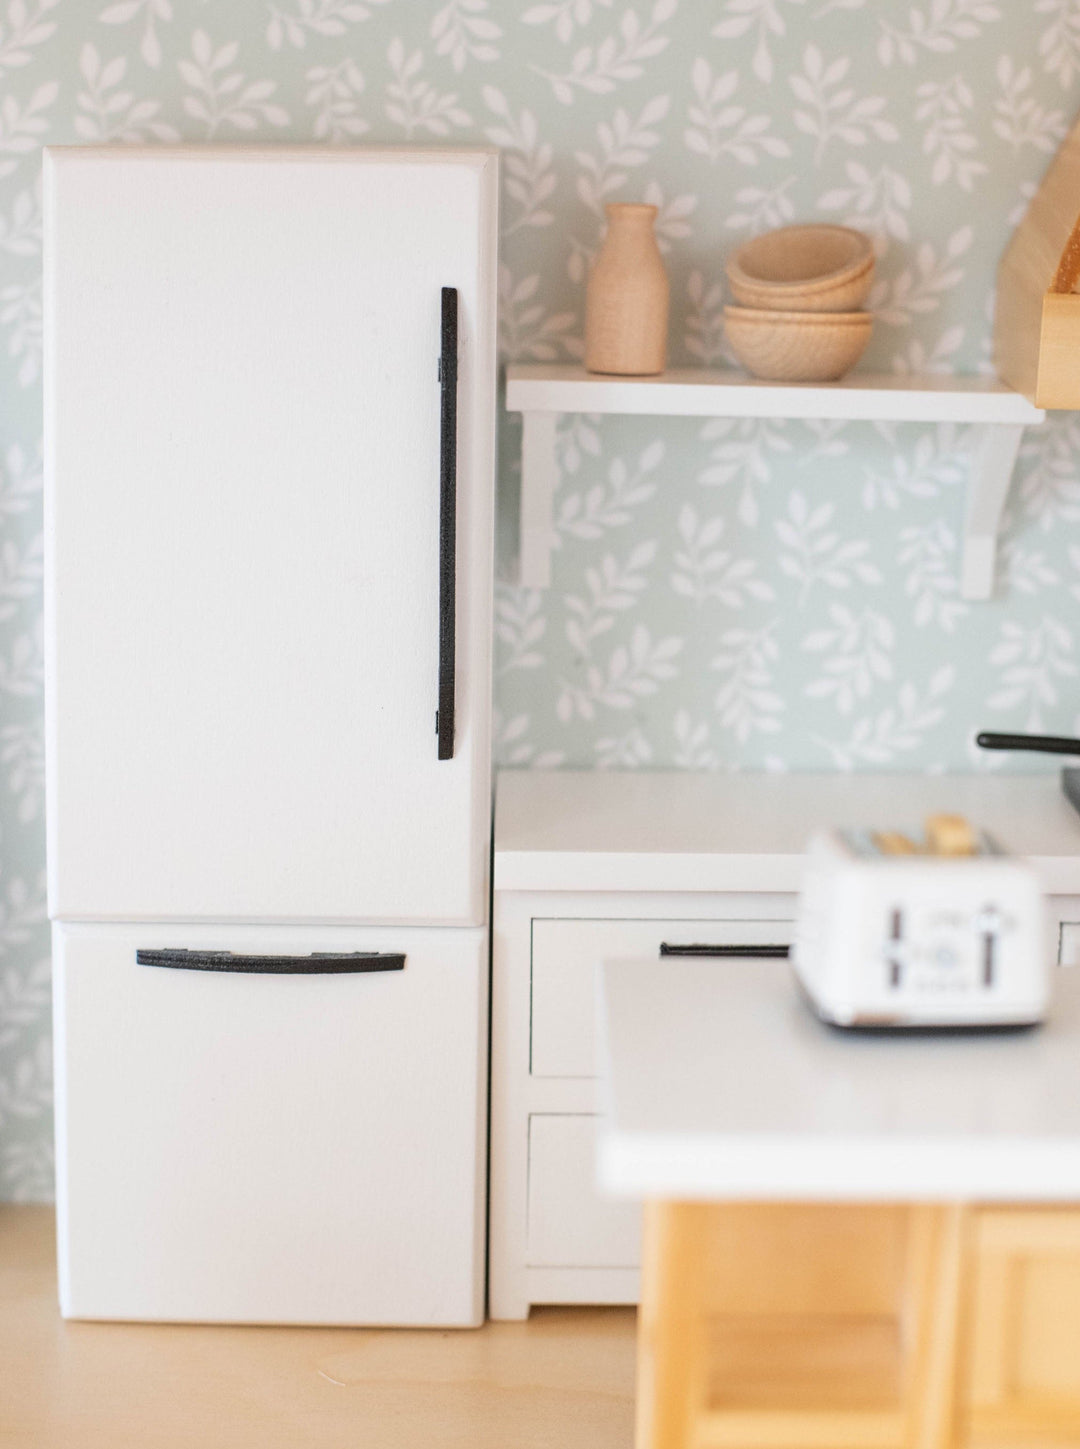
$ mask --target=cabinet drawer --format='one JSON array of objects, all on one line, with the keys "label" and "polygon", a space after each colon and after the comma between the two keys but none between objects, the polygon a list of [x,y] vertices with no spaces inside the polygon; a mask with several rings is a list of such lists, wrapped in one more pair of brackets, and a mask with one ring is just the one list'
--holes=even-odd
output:
[{"label": "cabinet drawer", "polygon": [[788,944],[793,927],[790,921],[750,919],[537,919],[532,921],[531,1034],[530,1070],[533,1076],[550,1078],[595,1077],[596,1029],[595,975],[598,962],[616,957],[658,955],[661,943],[735,945]]},{"label": "cabinet drawer", "polygon": [[[73,1317],[236,1322],[470,1324],[481,1316],[484,988],[484,931],[123,925],[55,927],[59,1263],[62,1310]],[[345,972],[339,959],[326,974],[282,973],[286,957],[366,951],[403,963],[400,969]],[[224,950],[234,954],[231,965],[195,968]]]},{"label": "cabinet drawer", "polygon": [[595,1185],[596,1119],[590,1115],[533,1114],[529,1124],[529,1175],[527,1263],[537,1267],[636,1268],[641,1257],[641,1209],[638,1203],[602,1196]]}]

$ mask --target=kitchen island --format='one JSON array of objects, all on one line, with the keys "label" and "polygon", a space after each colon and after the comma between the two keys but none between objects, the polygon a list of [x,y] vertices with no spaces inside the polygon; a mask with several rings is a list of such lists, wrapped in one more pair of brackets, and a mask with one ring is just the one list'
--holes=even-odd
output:
[{"label": "kitchen island", "polygon": [[599,1143],[599,1182],[609,1192],[647,1199],[638,1382],[638,1449],[683,1449],[687,1446],[937,1449],[969,1444],[1076,1443],[1080,1435],[1080,1207],[1080,1100],[1080,972],[1057,972],[1050,1021],[1034,1031],[988,1035],[851,1036],[820,1024],[800,998],[784,961],[610,961],[603,969],[604,1116]]}]

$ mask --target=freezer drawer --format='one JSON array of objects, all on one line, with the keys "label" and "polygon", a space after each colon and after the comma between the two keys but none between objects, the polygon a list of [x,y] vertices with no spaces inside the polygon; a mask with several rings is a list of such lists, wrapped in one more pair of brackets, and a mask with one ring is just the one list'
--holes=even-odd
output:
[{"label": "freezer drawer", "polygon": [[[490,668],[495,360],[496,156],[491,152],[289,148],[119,148],[51,149],[46,162],[47,720],[50,915],[63,920],[240,920],[483,925],[490,818]],[[444,423],[452,346],[443,324],[443,288],[457,290],[456,448]],[[454,754],[442,759],[435,715],[451,680],[457,697]],[[445,457],[457,460],[457,509],[441,511],[441,471]]]},{"label": "freezer drawer", "polygon": [[[483,931],[64,925],[54,927],[59,1280],[62,1312],[68,1317],[285,1323],[471,1325],[482,1318],[486,1049],[486,935]],[[390,952],[358,965],[404,969],[346,971],[352,961],[334,956],[329,974],[272,970],[323,963],[280,961],[283,954]],[[138,964],[137,952],[234,952],[233,958],[165,957],[176,964]],[[192,969],[208,965],[256,967],[252,970]]]}]

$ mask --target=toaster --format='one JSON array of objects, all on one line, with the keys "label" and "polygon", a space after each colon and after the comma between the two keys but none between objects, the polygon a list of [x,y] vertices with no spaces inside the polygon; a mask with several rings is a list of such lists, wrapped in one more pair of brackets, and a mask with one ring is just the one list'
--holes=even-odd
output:
[{"label": "toaster", "polygon": [[922,836],[891,830],[835,830],[818,833],[810,842],[792,957],[796,976],[817,1014],[832,1025],[850,1028],[998,1028],[1036,1024],[1046,1014],[1051,982],[1045,940],[1044,902],[1036,874],[1028,862],[1004,853],[987,834],[974,832],[960,817],[934,817]]}]

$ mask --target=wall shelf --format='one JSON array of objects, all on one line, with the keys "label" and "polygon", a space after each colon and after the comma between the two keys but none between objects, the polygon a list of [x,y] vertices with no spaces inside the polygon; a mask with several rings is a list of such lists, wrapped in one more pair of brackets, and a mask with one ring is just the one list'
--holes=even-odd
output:
[{"label": "wall shelf", "polygon": [[980,431],[972,462],[963,535],[962,596],[968,599],[987,599],[992,594],[998,529],[1024,427],[1043,422],[1046,413],[998,381],[985,377],[858,375],[831,384],[789,384],[760,382],[735,372],[695,369],[671,370],[657,378],[618,378],[589,374],[580,366],[514,365],[507,369],[506,409],[523,414],[520,556],[520,581],[525,587],[548,587],[553,528],[553,499],[558,480],[556,421],[559,413],[579,413],[700,417],[812,419],[853,421],[950,422],[977,426]]}]

